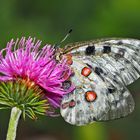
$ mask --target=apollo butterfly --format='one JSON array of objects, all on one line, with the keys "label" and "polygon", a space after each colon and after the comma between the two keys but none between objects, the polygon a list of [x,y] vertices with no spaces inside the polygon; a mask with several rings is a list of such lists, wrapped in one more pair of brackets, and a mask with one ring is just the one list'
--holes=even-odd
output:
[{"label": "apollo butterfly", "polygon": [[104,121],[116,119],[126,116],[131,113],[134,109],[135,104],[131,94],[126,87],[128,85],[132,83],[140,77],[140,40],[133,39],[112,38],[108,39],[105,39],[82,42],[78,42],[66,45],[64,48],[59,51],[61,58],[66,57],[68,63],[72,69],[74,73],[69,82],[67,81],[66,85],[73,83],[77,87],[73,92],[68,94],[63,97],[60,109],[61,114],[65,121],[73,125],[77,125],[79,126],[84,125],[98,121]]}]

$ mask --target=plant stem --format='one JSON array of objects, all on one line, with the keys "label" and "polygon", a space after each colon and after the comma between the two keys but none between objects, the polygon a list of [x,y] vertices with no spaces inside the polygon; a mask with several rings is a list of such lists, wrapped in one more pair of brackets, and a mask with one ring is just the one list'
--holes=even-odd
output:
[{"label": "plant stem", "polygon": [[15,140],[16,136],[16,132],[19,119],[22,112],[19,108],[15,107],[13,107],[11,111],[11,116],[10,117],[8,129],[7,136],[6,140]]}]

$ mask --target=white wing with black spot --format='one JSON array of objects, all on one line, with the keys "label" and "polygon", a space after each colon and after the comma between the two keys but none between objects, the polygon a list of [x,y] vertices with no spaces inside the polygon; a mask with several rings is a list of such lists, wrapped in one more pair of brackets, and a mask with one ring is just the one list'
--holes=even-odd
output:
[{"label": "white wing with black spot", "polygon": [[63,98],[61,108],[61,114],[67,122],[76,125],[83,125],[97,121],[102,121],[120,118],[126,116],[131,113],[134,109],[134,102],[132,96],[128,90],[127,91],[126,85],[130,84],[136,80],[140,77],[140,41],[132,39],[104,39],[106,40],[92,41],[81,43],[76,43],[71,45],[67,45],[66,48],[65,55],[72,54],[71,61],[72,61],[71,66],[74,72],[74,76],[72,76],[71,81],[75,84],[76,88],[73,92]]},{"label": "white wing with black spot", "polygon": [[[71,79],[74,84],[75,84],[76,88],[73,93],[71,93],[67,95],[63,98],[61,109],[61,114],[67,122],[71,123],[72,124],[81,125],[89,123],[93,121],[98,118],[98,119],[108,112],[109,108],[107,93],[107,88],[105,84],[98,76],[98,75],[93,72],[89,76],[91,79],[94,78],[92,82],[88,79],[84,79],[86,78],[83,76],[81,76],[81,69],[87,66],[79,61],[73,61],[73,67],[75,74]],[[89,91],[93,91],[93,89],[96,94],[97,92],[97,97],[96,102],[94,102],[90,103],[87,99],[86,101],[86,95],[85,93]]]}]

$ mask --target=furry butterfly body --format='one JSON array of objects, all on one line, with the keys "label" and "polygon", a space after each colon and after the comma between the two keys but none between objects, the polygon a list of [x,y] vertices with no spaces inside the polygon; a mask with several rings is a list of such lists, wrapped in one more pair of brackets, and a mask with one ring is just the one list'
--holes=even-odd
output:
[{"label": "furry butterfly body", "polygon": [[74,91],[70,93],[63,98],[60,110],[63,118],[64,116],[65,121],[71,124],[81,126],[79,125],[84,125],[98,121],[103,121],[121,118],[126,116],[131,113],[134,109],[135,104],[131,94],[126,87],[128,85],[132,83],[140,77],[140,41],[133,39],[120,39],[113,38],[109,39],[105,39],[92,41],[72,43],[65,46],[64,50],[61,51],[61,56],[67,58],[67,61],[74,73],[70,80],[64,85],[67,85],[73,83],[76,87]]}]

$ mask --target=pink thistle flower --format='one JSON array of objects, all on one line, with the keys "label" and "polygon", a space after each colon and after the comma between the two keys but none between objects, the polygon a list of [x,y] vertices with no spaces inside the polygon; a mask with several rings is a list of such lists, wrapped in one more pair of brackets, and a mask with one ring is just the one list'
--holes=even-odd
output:
[{"label": "pink thistle flower", "polygon": [[48,100],[50,105],[53,107],[59,107],[61,99],[62,99],[63,95],[64,95],[73,91],[74,87],[72,84],[68,89],[64,89],[63,83],[68,80],[72,73],[70,67],[67,65],[65,60],[61,60],[59,63],[55,58],[55,49],[49,45],[45,45],[43,48],[39,49],[41,45],[41,41],[36,41],[35,43],[35,40],[29,37],[27,40],[24,37],[19,40],[18,39],[14,42],[13,38],[10,42],[9,41],[5,49],[1,50],[0,55],[0,73],[1,73],[0,77],[0,81],[4,81],[5,82],[10,80],[17,80],[18,78],[32,82],[29,82],[30,87],[33,84],[38,86],[42,89],[45,96]]}]

